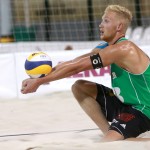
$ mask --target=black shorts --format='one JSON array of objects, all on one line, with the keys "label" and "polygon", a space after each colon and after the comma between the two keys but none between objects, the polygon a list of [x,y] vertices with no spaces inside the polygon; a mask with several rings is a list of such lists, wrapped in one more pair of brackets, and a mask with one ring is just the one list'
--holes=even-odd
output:
[{"label": "black shorts", "polygon": [[129,105],[126,105],[121,102],[114,94],[112,89],[109,88],[99,84],[97,84],[98,93],[97,96],[96,100],[100,105],[103,113],[106,117],[109,122],[111,122],[110,129],[108,130],[114,130],[118,132],[126,138],[135,137],[139,136],[140,134],[150,130],[150,119],[142,113],[139,111],[131,107],[133,106]]}]

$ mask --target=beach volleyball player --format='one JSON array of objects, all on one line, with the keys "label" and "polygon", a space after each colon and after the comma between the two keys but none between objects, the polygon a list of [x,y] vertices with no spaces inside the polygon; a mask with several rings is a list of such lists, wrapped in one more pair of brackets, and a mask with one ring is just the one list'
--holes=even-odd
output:
[{"label": "beach volleyball player", "polygon": [[97,125],[104,134],[102,141],[113,141],[117,140],[130,139],[130,138],[138,140],[138,135],[145,132],[150,130],[150,60],[148,56],[136,45],[132,42],[126,39],[125,36],[126,31],[132,19],[132,15],[130,11],[124,7],[117,5],[109,5],[105,10],[102,20],[101,24],[99,25],[100,35],[101,40],[108,42],[104,45],[100,45],[94,49],[89,53],[66,62],[60,64],[54,67],[51,73],[45,77],[37,79],[27,79],[22,82],[22,87],[21,91],[24,94],[35,92],[40,85],[47,82],[50,82],[67,77],[85,70],[100,68],[110,65],[111,67],[111,73],[112,89],[99,84],[84,80],[79,80],[74,83],[72,87],[72,91],[75,97],[83,109]]}]

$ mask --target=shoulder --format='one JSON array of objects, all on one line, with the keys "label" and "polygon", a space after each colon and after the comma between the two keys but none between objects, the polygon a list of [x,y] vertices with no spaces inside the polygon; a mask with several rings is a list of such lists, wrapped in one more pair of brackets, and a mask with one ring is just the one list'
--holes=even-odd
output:
[{"label": "shoulder", "polygon": [[137,49],[134,43],[130,41],[122,41],[122,42],[112,45],[110,45],[103,50],[102,49],[101,56],[106,59],[107,58],[108,60],[108,57],[111,61],[111,63],[112,63],[123,61],[129,58],[130,55],[131,57],[131,53],[133,57],[133,53],[135,55]]},{"label": "shoulder", "polygon": [[123,51],[128,51],[129,49],[134,47],[136,45],[132,42],[127,40],[125,41],[124,41],[117,43],[113,45],[111,45],[111,47],[117,50],[123,50],[121,51],[125,50]]},{"label": "shoulder", "polygon": [[137,46],[132,42],[127,40],[128,41],[123,41],[121,42],[110,46],[110,49],[112,49],[112,52],[116,54],[115,55],[120,57],[123,56],[127,55],[131,53],[136,50],[137,50]]},{"label": "shoulder", "polygon": [[121,50],[124,51],[122,50],[127,51],[134,48],[135,46],[136,45],[132,42],[127,40],[125,41],[123,41],[114,45],[115,46],[120,50]]}]

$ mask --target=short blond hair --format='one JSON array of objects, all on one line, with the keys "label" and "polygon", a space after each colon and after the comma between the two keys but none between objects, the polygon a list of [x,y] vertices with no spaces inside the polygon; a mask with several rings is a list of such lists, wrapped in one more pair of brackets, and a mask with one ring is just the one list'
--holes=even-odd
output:
[{"label": "short blond hair", "polygon": [[126,21],[126,28],[129,26],[132,20],[132,14],[130,10],[125,7],[118,5],[108,5],[105,10],[104,12],[106,13],[106,12],[110,11],[115,12],[115,13]]}]

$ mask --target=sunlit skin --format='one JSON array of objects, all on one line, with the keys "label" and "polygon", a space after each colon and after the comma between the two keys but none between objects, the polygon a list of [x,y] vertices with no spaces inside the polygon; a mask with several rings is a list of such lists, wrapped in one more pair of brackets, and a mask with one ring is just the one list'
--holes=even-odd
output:
[{"label": "sunlit skin", "polygon": [[[89,56],[94,53],[100,52],[98,53],[100,54],[103,64],[104,67],[109,65],[113,63],[115,63],[125,69],[132,73],[137,74],[141,73],[146,69],[149,64],[149,59],[146,54],[133,43],[129,41],[124,41],[120,43],[114,44],[119,38],[124,36],[125,35],[122,22],[117,19],[118,18],[116,13],[110,11],[103,15],[101,24],[99,26],[100,34],[100,38],[105,41],[109,43],[110,46],[100,51],[97,51],[100,49],[93,49],[92,52],[76,58],[72,60],[61,63],[54,67],[52,72],[50,74],[43,78],[35,79],[28,79],[24,81],[23,80],[23,86],[22,93],[24,94],[32,92],[35,92],[38,86],[46,82],[50,82],[56,80],[78,73],[85,70],[93,69]],[[25,86],[24,85],[28,81],[30,82],[29,87]],[[34,85],[30,88],[32,82],[36,82],[36,84]],[[36,87],[35,89],[32,87]]]},{"label": "sunlit skin", "polygon": [[[130,41],[123,41],[119,43],[115,44],[116,41],[120,38],[125,36],[125,30],[124,20],[122,19],[114,12],[109,11],[103,15],[101,24],[99,25],[100,35],[100,39],[105,41],[108,42],[109,46],[99,51],[99,49],[94,49],[89,53],[76,58],[72,60],[61,63],[54,67],[51,73],[45,77],[36,79],[27,79],[22,82],[22,86],[21,91],[24,94],[35,92],[38,88],[41,85],[45,83],[50,82],[64,78],[86,70],[93,69],[90,58],[90,54],[91,55],[98,52],[101,57],[103,64],[104,67],[114,63],[128,71],[134,74],[139,74],[144,72],[148,66],[150,62],[149,59],[145,53],[138,47],[133,43]],[[124,138],[122,135],[115,131],[108,131],[109,125],[106,119],[100,114],[101,116],[100,120],[93,115],[93,112],[87,108],[86,104],[86,102],[84,106],[82,106],[85,111],[92,119],[98,126],[104,134],[104,138],[102,140],[103,142],[108,141],[123,140]],[[95,99],[97,94],[96,86],[95,83],[85,81],[91,86],[87,86],[84,88],[87,92],[87,96],[85,93],[84,97],[79,91],[76,95],[74,90],[75,97],[80,101],[81,97],[87,99],[88,99],[88,96],[91,96],[91,99]],[[92,107],[94,108],[95,103]]]},{"label": "sunlit skin", "polygon": [[104,41],[106,41],[111,45],[112,43],[113,45],[115,41],[111,40],[114,39],[114,40],[116,39],[117,41],[118,37],[116,33],[118,33],[118,30],[121,37],[125,36],[125,33],[120,34],[122,33],[120,33],[122,24],[121,22],[117,20],[117,17],[115,13],[114,12],[110,12],[109,14],[107,13],[102,16],[102,21],[100,25],[99,24],[100,34],[100,39]]}]

